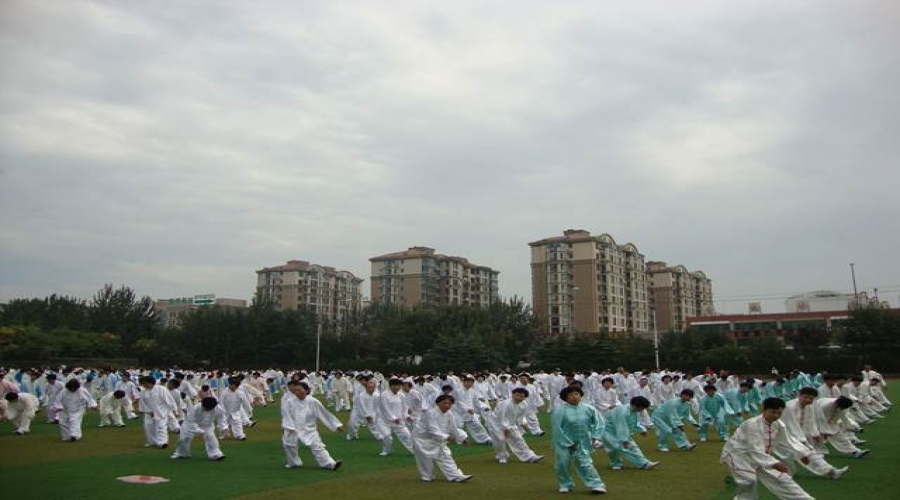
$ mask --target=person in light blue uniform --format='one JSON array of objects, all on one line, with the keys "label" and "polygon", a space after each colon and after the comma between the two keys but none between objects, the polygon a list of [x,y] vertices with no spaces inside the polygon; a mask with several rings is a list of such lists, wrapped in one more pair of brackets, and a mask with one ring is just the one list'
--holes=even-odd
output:
[{"label": "person in light blue uniform", "polygon": [[673,399],[665,402],[654,411],[652,418],[657,436],[658,450],[664,452],[669,452],[669,437],[674,440],[679,449],[687,451],[695,448],[696,444],[690,443],[684,431],[684,421],[696,426],[698,425],[691,415],[691,401],[694,396],[694,391],[690,389],[683,389],[680,393],[678,399]]},{"label": "person in light blue uniform", "polygon": [[750,391],[753,386],[752,382],[745,380],[740,383],[739,387],[726,390],[723,394],[734,412],[734,415],[726,415],[726,425],[733,425],[736,429],[743,421],[743,414],[749,414],[751,405],[750,396]]},{"label": "person in light blue uniform", "polygon": [[570,492],[576,486],[569,469],[573,463],[582,482],[595,494],[606,494],[606,488],[592,461],[591,454],[595,448],[600,447],[604,426],[604,419],[594,407],[581,402],[584,392],[579,386],[569,386],[560,391],[560,397],[565,403],[554,409],[551,417],[552,435],[552,445],[555,456],[555,470],[561,494]]},{"label": "person in light blue uniform", "polygon": [[650,406],[650,401],[642,396],[636,396],[630,400],[628,405],[619,406],[607,414],[603,437],[603,443],[606,448],[613,470],[620,470],[623,466],[620,455],[625,455],[629,462],[642,469],[650,470],[660,464],[649,460],[643,455],[640,448],[633,439],[632,432],[636,432],[646,435],[647,431],[639,422],[639,414]]},{"label": "person in light blue uniform", "polygon": [[727,441],[727,417],[735,413],[723,395],[717,393],[717,388],[713,385],[708,385],[704,387],[705,396],[700,400],[700,425],[698,432],[701,441],[708,441],[708,426],[715,424],[720,440]]}]

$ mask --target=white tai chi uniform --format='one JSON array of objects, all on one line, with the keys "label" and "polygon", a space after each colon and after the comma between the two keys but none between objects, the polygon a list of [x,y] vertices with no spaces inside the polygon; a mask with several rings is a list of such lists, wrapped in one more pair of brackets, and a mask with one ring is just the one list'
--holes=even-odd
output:
[{"label": "white tai chi uniform", "polygon": [[787,460],[788,465],[793,467],[793,462],[799,463],[815,475],[830,477],[834,476],[836,468],[825,461],[823,452],[815,446],[816,441],[822,438],[817,426],[813,404],[803,407],[798,399],[794,399],[786,403],[786,407],[780,420],[784,423],[789,436],[805,448],[809,454],[809,465],[796,460]]},{"label": "white tai chi uniform", "polygon": [[516,404],[513,398],[501,400],[492,412],[486,412],[486,420],[487,428],[491,436],[496,459],[505,464],[509,456],[507,448],[522,462],[534,462],[539,459],[535,452],[529,448],[522,435],[522,429],[525,425],[526,401]]},{"label": "white tai chi uniform", "polygon": [[60,431],[62,440],[67,441],[71,439],[80,440],[82,436],[81,426],[84,414],[87,408],[95,408],[97,403],[86,389],[80,386],[77,390],[73,391],[65,389],[58,393],[53,404],[51,402],[51,409],[58,411]]},{"label": "white tai chi uniform", "polygon": [[780,500],[812,500],[813,498],[800,487],[788,473],[781,472],[773,467],[781,461],[773,455],[776,451],[784,456],[803,457],[805,452],[799,449],[789,437],[783,423],[777,420],[769,424],[762,415],[749,419],[740,425],[734,434],[726,443],[721,454],[720,461],[729,468],[737,486],[734,500],[758,500],[758,482],[762,482],[764,486]]},{"label": "white tai chi uniform", "polygon": [[391,453],[393,448],[393,439],[392,434],[396,436],[407,450],[411,453],[413,452],[413,446],[410,432],[406,425],[409,414],[405,399],[402,393],[395,393],[389,389],[382,392],[379,399],[380,418],[385,429],[389,429],[382,438],[382,455],[387,455]]},{"label": "white tai chi uniform", "polygon": [[221,392],[219,400],[220,404],[226,412],[227,418],[223,429],[228,429],[234,438],[240,440],[246,439],[243,429],[244,424],[244,420],[251,411],[249,400],[244,392],[240,387],[234,391],[229,386]]},{"label": "white tai chi uniform", "polygon": [[202,435],[204,440],[206,452],[209,459],[218,460],[225,456],[220,449],[218,440],[216,436],[216,429],[226,418],[226,412],[218,405],[211,410],[205,410],[201,403],[197,403],[187,410],[181,429],[178,445],[172,458],[186,458],[191,456],[191,442],[195,436]]},{"label": "white tai chi uniform", "polygon": [[281,409],[283,436],[282,442],[287,462],[286,467],[291,468],[303,466],[298,453],[298,441],[309,448],[318,465],[323,468],[334,469],[337,463],[329,454],[318,432],[316,425],[317,419],[332,431],[337,431],[343,424],[332,414],[313,396],[308,396],[302,400],[287,391],[281,400]]},{"label": "white tai chi uniform", "polygon": [[459,481],[466,478],[453,459],[448,444],[449,437],[454,435],[456,442],[461,443],[467,438],[466,433],[455,425],[454,416],[451,411],[443,412],[439,407],[435,406],[426,411],[417,423],[413,432],[414,451],[417,465],[421,480],[428,482],[434,480],[434,463],[436,463],[447,479],[451,481]]},{"label": "white tai chi uniform", "polygon": [[168,435],[166,429],[166,422],[168,414],[175,404],[168,390],[160,385],[154,385],[150,389],[142,388],[138,402],[138,409],[144,415],[143,426],[147,446],[164,447],[168,445]]},{"label": "white tai chi uniform", "polygon": [[4,402],[8,403],[5,409],[5,417],[12,422],[15,428],[15,432],[19,434],[25,434],[30,432],[30,426],[33,419],[40,406],[39,400],[33,395],[28,393],[20,392],[16,401],[8,402],[4,399]]},{"label": "white tai chi uniform", "polygon": [[[835,403],[836,398],[818,398],[811,404],[814,408],[816,421],[820,434],[827,437],[827,443],[831,444],[836,450],[842,453],[856,455],[860,454],[861,450],[853,444],[852,438],[856,429],[854,424],[849,420],[845,410],[841,410]],[[822,451],[827,454],[827,449],[821,446]]]},{"label": "white tai chi uniform", "polygon": [[119,399],[115,398],[114,393],[110,392],[99,399],[98,404],[98,408],[100,415],[100,422],[99,427],[104,427],[108,425],[114,425],[118,427],[124,426],[122,414],[130,409],[131,405],[131,401],[126,395]]}]

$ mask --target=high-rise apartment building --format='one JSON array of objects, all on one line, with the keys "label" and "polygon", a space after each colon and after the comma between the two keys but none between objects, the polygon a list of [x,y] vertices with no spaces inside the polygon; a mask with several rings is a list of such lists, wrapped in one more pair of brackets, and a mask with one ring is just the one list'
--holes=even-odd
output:
[{"label": "high-rise apartment building", "polygon": [[653,331],[651,308],[649,300],[648,279],[644,257],[632,243],[620,245],[608,234],[593,236],[587,230],[565,230],[562,236],[548,238],[530,243],[531,255],[533,311],[547,325],[549,334],[587,333],[606,332],[614,336],[625,333],[646,334]]},{"label": "high-rise apartment building", "polygon": [[647,263],[651,294],[654,310],[657,331],[661,332],[674,331],[683,331],[687,326],[687,318],[697,316],[710,316],[714,314],[711,280],[701,271],[690,272],[684,266],[680,265],[670,267],[664,262],[652,261]]},{"label": "high-rise apartment building", "polygon": [[584,229],[569,229],[560,236],[547,238],[530,243],[531,251],[533,313],[542,320],[550,334],[586,333],[606,332],[613,336],[625,334],[646,335],[671,329],[683,330],[685,319],[695,311],[699,314],[712,314],[712,283],[701,270],[690,274],[682,265],[670,268],[659,262],[648,262],[633,243],[620,245],[608,234],[594,236]]},{"label": "high-rise apartment building", "polygon": [[362,308],[362,280],[348,271],[339,271],[331,267],[314,264],[300,260],[291,260],[284,265],[257,270],[257,300],[273,302],[276,308],[283,310],[304,308],[312,310],[321,317],[333,320],[343,319],[349,314]]},{"label": "high-rise apartment building", "polygon": [[464,258],[435,253],[434,249],[426,247],[412,247],[407,250],[370,258],[371,266],[371,300],[378,303],[393,304],[409,307],[419,304],[444,305],[469,305],[486,306],[498,300],[499,296],[498,276],[500,272],[487,267],[473,264]]}]

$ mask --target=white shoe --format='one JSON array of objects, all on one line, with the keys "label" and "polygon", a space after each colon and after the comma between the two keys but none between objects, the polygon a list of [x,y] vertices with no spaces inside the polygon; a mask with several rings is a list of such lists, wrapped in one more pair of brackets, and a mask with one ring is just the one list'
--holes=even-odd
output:
[{"label": "white shoe", "polygon": [[641,469],[646,470],[650,470],[660,465],[660,462],[650,461],[649,461],[641,467]]},{"label": "white shoe", "polygon": [[612,465],[611,468],[612,470],[616,470],[616,471],[624,469],[622,465]]},{"label": "white shoe", "polygon": [[559,493],[567,493],[571,492],[571,489],[567,487],[560,487],[558,490]]},{"label": "white shoe", "polygon": [[507,459],[503,458],[499,459],[497,459],[499,464],[507,464]]},{"label": "white shoe", "polygon": [[856,458],[861,458],[865,456],[870,453],[870,450],[860,450],[856,452],[852,455]]},{"label": "white shoe", "polygon": [[384,457],[390,455],[390,453],[385,451],[383,451],[379,453],[379,457],[380,456]]},{"label": "white shoe", "polygon": [[658,451],[663,452],[668,452],[671,450],[668,448],[658,448]]},{"label": "white shoe", "polygon": [[838,469],[836,469],[832,472],[831,477],[836,480],[841,479],[849,470],[849,466],[845,466],[845,467]]},{"label": "white shoe", "polygon": [[541,461],[544,457],[543,455],[536,455],[530,459],[529,462],[530,463],[537,463]]},{"label": "white shoe", "polygon": [[453,482],[457,482],[461,483],[466,482],[473,478],[473,475],[464,475],[460,477],[453,480],[451,481]]},{"label": "white shoe", "polygon": [[596,487],[598,488],[593,488],[589,491],[593,494],[603,494],[607,493],[607,492],[606,488],[602,487]]},{"label": "white shoe", "polygon": [[700,441],[702,442],[706,442],[708,439],[705,437],[700,437]]}]

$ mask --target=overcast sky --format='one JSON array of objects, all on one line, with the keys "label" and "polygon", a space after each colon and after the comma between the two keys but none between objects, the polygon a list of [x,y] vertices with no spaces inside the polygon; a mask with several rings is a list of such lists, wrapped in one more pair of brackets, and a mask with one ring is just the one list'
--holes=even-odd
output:
[{"label": "overcast sky", "polygon": [[368,258],[420,244],[500,270],[501,295],[530,297],[529,243],[577,227],[635,244],[646,258],[703,270],[711,277],[720,312],[744,312],[751,297],[766,297],[764,312],[782,311],[786,295],[820,289],[852,290],[849,263],[854,261],[860,290],[875,288],[896,307],[900,298],[900,201],[900,101],[900,3],[893,1],[616,2],[478,1],[152,2],[3,0],[0,11],[0,300],[63,293],[88,298],[105,283],[124,284],[156,299],[215,292],[219,297],[250,298],[258,269],[296,258],[351,271],[369,281]]}]

